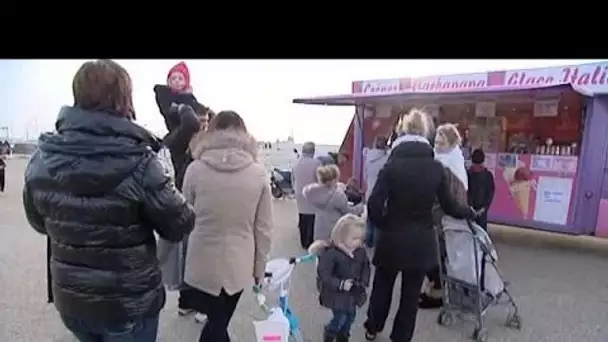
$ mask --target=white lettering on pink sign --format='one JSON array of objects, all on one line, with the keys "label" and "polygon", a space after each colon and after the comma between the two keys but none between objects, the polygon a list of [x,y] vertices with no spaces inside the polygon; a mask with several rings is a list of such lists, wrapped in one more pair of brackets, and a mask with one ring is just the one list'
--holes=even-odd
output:
[{"label": "white lettering on pink sign", "polygon": [[358,87],[353,86],[353,93],[368,94],[421,93],[471,91],[481,90],[491,88],[523,88],[571,84],[581,90],[591,94],[600,93],[608,93],[608,62],[588,64],[521,70],[499,71],[471,74],[438,76],[415,78],[392,79],[354,82]]},{"label": "white lettering on pink sign", "polygon": [[364,81],[361,88],[363,94],[378,94],[393,93],[397,93],[401,91],[400,86],[400,79],[394,79],[392,80],[365,81]]},{"label": "white lettering on pink sign", "polygon": [[412,85],[411,89],[415,92],[435,92],[461,90],[469,90],[482,89],[487,86],[486,73],[480,74],[459,75],[432,77],[426,77],[412,80]]}]

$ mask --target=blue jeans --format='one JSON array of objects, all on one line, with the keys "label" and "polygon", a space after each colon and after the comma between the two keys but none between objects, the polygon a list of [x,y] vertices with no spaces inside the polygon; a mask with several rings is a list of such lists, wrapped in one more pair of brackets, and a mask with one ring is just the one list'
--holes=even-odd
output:
[{"label": "blue jeans", "polygon": [[140,319],[110,326],[108,325],[87,321],[81,319],[69,317],[61,315],[61,318],[64,324],[75,336],[81,342],[156,342],[157,334],[159,320],[158,316]]},{"label": "blue jeans", "polygon": [[337,334],[346,336],[350,336],[351,327],[355,319],[356,314],[343,311],[336,310],[332,310],[333,316],[329,323],[326,326],[327,331],[332,334]]},{"label": "blue jeans", "polygon": [[370,248],[374,247],[375,246],[376,234],[376,228],[368,217],[366,222],[365,237],[365,245]]}]

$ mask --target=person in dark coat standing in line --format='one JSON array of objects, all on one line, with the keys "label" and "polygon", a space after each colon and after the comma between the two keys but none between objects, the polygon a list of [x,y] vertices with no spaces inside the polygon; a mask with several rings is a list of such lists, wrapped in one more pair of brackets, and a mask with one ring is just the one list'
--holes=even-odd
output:
[{"label": "person in dark coat standing in line", "polygon": [[[167,76],[167,85],[154,85],[155,99],[160,112],[164,119],[169,134],[164,139],[164,144],[169,148],[174,166],[175,174],[175,181],[177,186],[181,191],[185,170],[192,160],[191,154],[188,152],[190,143],[202,126],[205,127],[213,115],[213,112],[207,107],[198,102],[197,98],[193,95],[192,91],[190,73],[185,63],[181,62],[170,69]],[[186,105],[192,109],[188,111],[186,107],[178,105]],[[186,109],[188,113],[183,113]],[[195,122],[197,119],[199,123]]]},{"label": "person in dark coat standing in line", "polygon": [[495,186],[493,174],[483,166],[485,159],[485,153],[480,149],[475,149],[471,154],[472,164],[468,171],[468,201],[472,208],[476,211],[477,215],[475,222],[480,225],[483,229],[487,231],[487,214],[493,199],[495,190]]},{"label": "person in dark coat standing in line", "polygon": [[[193,141],[198,141],[197,136],[201,131],[205,131],[209,122],[214,114],[209,108],[199,103],[192,90],[190,72],[185,62],[180,62],[171,68],[167,74],[167,80],[166,85],[155,85],[153,89],[155,94],[155,99],[160,112],[164,119],[168,133],[163,140],[163,144],[169,149],[175,175],[175,182],[177,187],[181,192],[186,169],[193,160],[190,147]],[[183,285],[178,298],[178,312],[179,316],[186,316],[194,312],[190,303],[191,290]],[[183,258],[178,260],[184,262],[187,251],[187,237],[183,245]],[[203,313],[198,313],[195,317],[197,321],[202,322],[207,319]],[[160,249],[164,250],[173,247],[160,240]],[[172,265],[169,267],[184,267],[184,265]]]},{"label": "person in dark coat standing in line", "polygon": [[165,302],[165,293],[157,258],[154,231],[168,241],[179,241],[193,229],[195,217],[193,210],[175,186],[154,151],[159,149],[160,142],[145,129],[131,122],[136,117],[133,109],[131,79],[124,68],[109,59],[83,63],[73,79],[74,106],[61,108],[56,124],[56,133],[42,134],[38,141],[38,149],[33,155],[26,169],[23,193],[23,204],[28,222],[37,232],[47,235],[50,243],[50,269],[54,303],[65,326],[82,342],[110,341],[118,334],[122,341],[156,341],[159,313]]},{"label": "person in dark coat standing in line", "polygon": [[398,274],[402,274],[401,295],[399,309],[395,318],[390,338],[395,342],[407,342],[411,340],[414,332],[420,291],[426,272],[438,264],[437,249],[432,217],[433,207],[437,198],[444,212],[456,218],[470,219],[474,217],[474,211],[466,205],[461,205],[450,193],[446,178],[446,170],[434,157],[433,148],[426,137],[432,130],[427,114],[419,110],[414,109],[402,119],[398,127],[399,137],[395,142],[385,167],[381,170],[368,201],[368,217],[377,229],[376,250],[372,261],[376,267],[367,318],[365,325],[367,340],[374,340],[379,332],[383,330],[390,308],[394,283]]}]

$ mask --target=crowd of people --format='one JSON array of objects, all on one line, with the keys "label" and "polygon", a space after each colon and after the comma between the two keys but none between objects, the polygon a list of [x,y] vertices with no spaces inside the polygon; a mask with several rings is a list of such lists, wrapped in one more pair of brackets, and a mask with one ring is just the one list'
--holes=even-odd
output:
[{"label": "crowd of people", "polygon": [[[472,155],[473,164],[467,171],[464,157],[460,148],[461,140],[457,127],[452,124],[441,125],[435,129],[432,119],[423,111],[413,110],[400,119],[392,146],[388,146],[388,138],[381,136],[376,138],[373,147],[365,154],[364,179],[366,185],[365,205],[349,199],[349,188],[352,184],[345,185],[338,182],[340,170],[334,165],[325,165],[314,157],[314,144],[310,142],[304,145],[302,156],[294,168],[294,181],[297,193],[301,246],[319,255],[318,279],[320,303],[333,311],[333,318],[325,327],[324,342],[348,342],[357,307],[361,307],[361,292],[366,293],[369,282],[369,267],[361,266],[369,263],[362,246],[373,248],[374,279],[365,323],[366,339],[372,341],[383,330],[389,313],[395,280],[400,273],[402,278],[400,302],[391,333],[391,341],[411,341],[414,332],[417,310],[442,307],[442,294],[439,263],[445,260],[445,249],[443,240],[437,245],[436,231],[448,220],[474,220],[483,227],[487,228],[487,211],[493,198],[494,186],[492,173],[484,168],[484,152],[476,149]],[[335,300],[327,300],[328,293],[334,291]],[[360,217],[366,205],[367,212],[365,221]]]},{"label": "crowd of people", "polygon": [[43,134],[25,172],[23,199],[27,219],[35,230],[47,236],[49,301],[54,303],[64,324],[82,342],[150,341],[156,341],[160,311],[165,305],[165,285],[174,285],[180,292],[178,307],[181,315],[199,312],[208,318],[198,341],[207,342],[229,341],[227,328],[242,292],[252,282],[259,283],[263,276],[271,239],[272,211],[269,184],[264,166],[257,161],[257,144],[247,130],[243,119],[234,111],[223,111],[216,114],[197,100],[190,86],[190,75],[185,63],[180,63],[169,71],[166,84],[154,86],[156,100],[169,132],[162,140],[133,122],[136,117],[132,99],[132,82],[127,70],[111,60],[85,62],[76,73],[72,85],[75,104],[61,108],[53,133]]},{"label": "crowd of people", "polygon": [[[178,312],[180,316],[192,315],[205,324],[199,336],[199,342],[230,342],[227,329],[244,289],[253,284],[261,286],[271,242],[273,218],[269,178],[257,155],[258,146],[240,115],[233,111],[213,112],[194,97],[187,65],[181,62],[168,71],[166,84],[154,86],[155,99],[169,133],[161,139],[135,123],[136,113],[133,106],[131,78],[125,69],[110,59],[83,63],[74,77],[72,87],[74,104],[60,109],[54,132],[43,134],[25,172],[23,202],[28,222],[35,230],[47,236],[48,300],[54,303],[66,328],[81,342],[156,341],[160,312],[166,301],[165,289],[179,291]],[[402,275],[401,299],[391,334],[391,341],[411,341],[419,307],[440,307],[438,257],[434,228],[441,224],[441,218],[476,219],[485,226],[487,210],[493,195],[492,174],[483,168],[483,151],[473,152],[473,167],[465,171],[457,127],[448,124],[437,128],[423,111],[414,110],[400,120],[397,137],[390,148],[385,137],[378,137],[366,156],[365,176],[366,192],[360,190],[355,179],[341,183],[339,165],[349,158],[344,153],[315,159],[315,143],[305,143],[293,172],[301,247],[318,256],[317,279],[320,305],[332,309],[333,317],[324,330],[324,341],[347,342],[357,311],[370,299],[365,326],[367,340],[374,340],[383,329],[390,309],[394,282],[398,274]],[[374,249],[371,263],[365,245]],[[371,264],[376,267],[372,280]]]}]

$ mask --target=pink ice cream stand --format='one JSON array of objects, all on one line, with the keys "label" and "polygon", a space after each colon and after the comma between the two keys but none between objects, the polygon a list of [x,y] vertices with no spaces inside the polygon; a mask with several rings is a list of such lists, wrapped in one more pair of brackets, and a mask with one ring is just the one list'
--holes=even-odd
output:
[{"label": "pink ice cream stand", "polygon": [[355,115],[341,149],[353,156],[352,165],[348,165],[341,171],[361,181],[365,149],[370,147],[376,135],[390,135],[399,117],[414,107],[423,108],[439,123],[448,122],[457,123],[463,137],[463,150],[466,154],[475,148],[482,148],[486,153],[486,167],[494,173],[496,190],[494,200],[489,212],[490,222],[572,234],[582,234],[608,237],[608,82],[608,62],[522,70],[495,71],[483,73],[360,81],[352,82],[352,94],[295,99],[293,103],[324,105],[355,106]]}]

